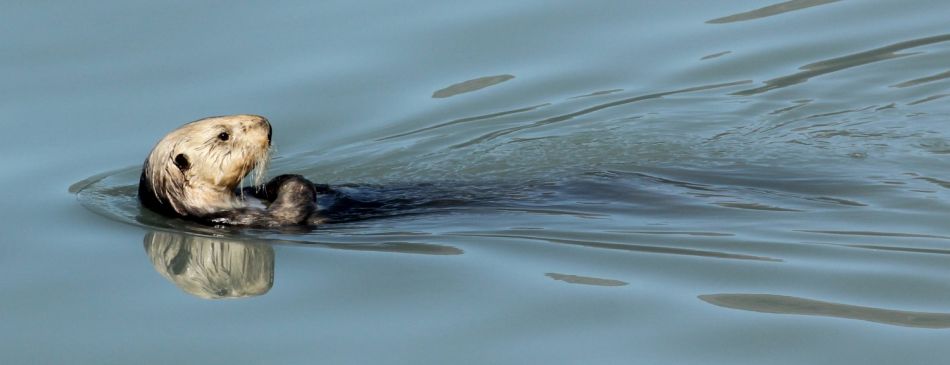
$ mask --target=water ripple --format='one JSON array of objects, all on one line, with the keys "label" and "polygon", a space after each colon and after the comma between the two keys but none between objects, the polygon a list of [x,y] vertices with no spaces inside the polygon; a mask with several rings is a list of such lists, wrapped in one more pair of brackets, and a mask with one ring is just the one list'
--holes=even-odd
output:
[{"label": "water ripple", "polygon": [[725,259],[746,260],[777,262],[783,262],[783,260],[770,257],[730,253],[724,252],[671,247],[606,242],[589,240],[579,240],[512,234],[467,233],[456,233],[457,236],[522,239],[527,240],[540,241],[557,244],[626,251],[649,253],[678,255]]},{"label": "water ripple", "polygon": [[708,303],[722,307],[764,313],[804,315],[830,317],[868,321],[878,323],[898,326],[935,329],[950,328],[950,313],[920,312],[896,310],[852,305],[822,301],[791,296],[768,294],[710,294],[697,297]]},{"label": "water ripple", "polygon": [[836,2],[841,0],[792,0],[771,5],[750,11],[735,14],[706,21],[706,23],[713,24],[720,24],[752,20],[777,15],[788,12]]},{"label": "water ripple", "polygon": [[732,52],[733,51],[723,51],[716,53],[707,55],[700,58],[700,60],[707,60],[717,58],[728,54]]},{"label": "water ripple", "polygon": [[432,94],[432,98],[446,98],[460,94],[476,91],[491,86],[496,85],[514,78],[516,76],[505,74],[501,75],[482,77],[457,83],[436,91]]},{"label": "water ripple", "polygon": [[629,284],[623,281],[617,280],[574,275],[555,273],[546,273],[545,276],[555,280],[562,281],[567,283],[576,284],[596,286],[625,286]]},{"label": "water ripple", "polygon": [[935,95],[929,96],[928,97],[914,101],[908,103],[909,106],[921,104],[935,100],[940,99],[947,96],[950,96],[950,94],[939,94]]},{"label": "water ripple", "polygon": [[929,76],[906,81],[891,86],[893,87],[902,88],[909,87],[941,80],[948,78],[950,78],[950,70],[937,74]]},{"label": "water ripple", "polygon": [[469,141],[452,146],[452,148],[461,148],[491,140],[499,137],[529,129],[536,128],[573,119],[573,118],[606,109],[642,101],[661,98],[671,95],[724,88],[751,83],[750,79],[731,82],[706,85],[681,89],[672,91],[655,93],[628,98],[598,105],[590,107],[574,112],[548,118],[526,125],[508,128],[488,133]]},{"label": "water ripple", "polygon": [[799,232],[818,233],[823,234],[838,235],[861,236],[886,237],[917,238],[926,238],[950,240],[950,236],[919,234],[892,232],[861,231],[849,231],[827,230],[798,230]]},{"label": "water ripple", "polygon": [[757,94],[806,82],[811,78],[851,68],[881,61],[914,55],[918,53],[898,54],[899,51],[943,42],[950,41],[950,33],[935,36],[920,38],[896,43],[886,46],[866,51],[811,63],[799,68],[804,71],[771,79],[764,82],[765,86],[735,92],[734,95],[740,95],[745,96]]},{"label": "water ripple", "polygon": [[472,122],[490,119],[498,117],[531,111],[550,105],[549,103],[542,104],[505,111],[487,114],[478,116],[461,118],[427,127],[422,128],[377,139],[376,141],[383,141],[411,135],[440,128],[448,127],[454,125]]}]

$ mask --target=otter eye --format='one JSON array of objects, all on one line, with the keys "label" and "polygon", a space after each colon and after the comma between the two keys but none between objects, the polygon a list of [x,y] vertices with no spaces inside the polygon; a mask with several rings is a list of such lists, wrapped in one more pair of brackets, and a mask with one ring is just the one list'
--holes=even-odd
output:
[{"label": "otter eye", "polygon": [[190,168],[190,163],[186,155],[182,154],[178,154],[174,159],[174,162],[177,167],[182,171],[184,171]]},{"label": "otter eye", "polygon": [[228,133],[226,132],[221,132],[218,136],[218,138],[222,141],[227,141],[229,138],[230,137]]}]

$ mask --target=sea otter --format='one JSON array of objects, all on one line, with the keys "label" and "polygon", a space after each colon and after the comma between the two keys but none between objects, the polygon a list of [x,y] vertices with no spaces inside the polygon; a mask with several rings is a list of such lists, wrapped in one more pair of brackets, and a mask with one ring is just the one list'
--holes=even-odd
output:
[{"label": "sea otter", "polygon": [[[145,161],[139,182],[138,197],[143,206],[166,216],[177,217],[217,226],[276,227],[294,227],[308,229],[323,224],[348,222],[379,218],[412,215],[435,211],[447,212],[454,208],[521,199],[520,187],[515,188],[498,185],[435,183],[396,184],[387,186],[361,185],[336,185],[316,184],[300,175],[288,174],[278,176],[261,185],[269,158],[272,130],[268,119],[255,115],[231,115],[205,118],[184,125],[168,134],[157,143]],[[241,181],[253,171],[254,186],[241,188]]]},{"label": "sea otter", "polygon": [[[205,118],[184,125],[168,134],[157,143],[145,161],[139,183],[138,196],[143,206],[160,213],[216,225],[272,227],[294,225],[318,225],[325,219],[318,213],[317,194],[335,193],[325,186],[317,185],[299,175],[280,175],[264,185],[260,184],[268,162],[273,130],[267,118],[255,115],[231,115]],[[256,172],[254,176],[254,187],[239,189],[242,181],[252,170]]]}]

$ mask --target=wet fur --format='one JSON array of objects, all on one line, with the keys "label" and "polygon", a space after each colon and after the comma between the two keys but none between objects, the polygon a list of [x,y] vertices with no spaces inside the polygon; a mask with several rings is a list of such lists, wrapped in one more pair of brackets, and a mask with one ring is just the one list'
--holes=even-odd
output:
[{"label": "wet fur", "polygon": [[[397,187],[359,186],[340,186],[336,189],[312,182],[300,175],[280,175],[261,185],[269,157],[271,128],[265,117],[250,115],[234,115],[208,118],[189,123],[170,133],[157,143],[144,163],[139,185],[138,196],[143,206],[164,215],[188,219],[211,225],[259,227],[293,227],[305,229],[326,223],[343,222],[421,213],[433,208],[438,209],[488,201],[495,193],[479,192],[482,186],[442,187],[426,184]],[[254,170],[254,187],[240,187],[241,182]],[[260,199],[265,208],[249,206],[247,197]],[[230,137],[224,142],[217,136],[225,130]],[[478,199],[464,199],[471,194],[480,195]]]},{"label": "wet fur", "polygon": [[[321,222],[321,217],[315,215],[317,190],[313,183],[299,175],[280,175],[266,184],[261,184],[269,159],[271,128],[266,118],[253,115],[234,115],[207,118],[186,124],[165,136],[153,149],[144,163],[139,186],[139,199],[145,207],[166,215],[186,218],[212,224],[251,226],[315,225]],[[249,192],[266,203],[267,209],[250,207],[243,198],[249,189],[239,189],[243,179],[254,170],[254,186]]]}]

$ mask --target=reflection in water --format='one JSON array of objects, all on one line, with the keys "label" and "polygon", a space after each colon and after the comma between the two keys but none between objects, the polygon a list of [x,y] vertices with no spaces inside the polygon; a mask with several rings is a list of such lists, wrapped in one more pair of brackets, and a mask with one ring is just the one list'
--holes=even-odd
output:
[{"label": "reflection in water", "polygon": [[454,84],[442,89],[435,91],[432,96],[434,98],[445,98],[464,93],[475,91],[507,81],[515,77],[512,75],[505,74],[501,75],[483,77],[470,80]]},{"label": "reflection in water", "polygon": [[764,7],[750,11],[731,15],[724,17],[713,19],[706,22],[712,24],[720,24],[757,19],[780,14],[787,12],[803,9],[815,6],[822,5],[839,1],[840,0],[792,0]]},{"label": "reflection in water", "polygon": [[565,274],[555,273],[546,273],[545,275],[555,280],[561,281],[573,284],[589,285],[596,286],[624,286],[629,284],[623,281],[617,280],[582,276]]},{"label": "reflection in water", "polygon": [[766,313],[808,315],[834,317],[849,319],[854,319],[899,326],[925,328],[950,328],[950,313],[938,313],[903,311],[851,305],[820,301],[791,296],[764,294],[713,294],[711,295],[700,295],[699,299],[721,307]]},{"label": "reflection in water", "polygon": [[[271,244],[262,242],[249,242],[161,231],[152,231],[144,237],[144,247],[156,271],[187,293],[205,299],[239,298],[265,295],[273,285],[275,254]],[[453,246],[413,242],[403,242],[386,240],[381,242],[351,242],[343,243],[271,240],[270,242],[288,244],[304,244],[308,246],[347,250],[432,255],[460,255],[465,252]]]},{"label": "reflection in water", "polygon": [[863,52],[856,53],[813,63],[799,67],[803,71],[765,81],[763,86],[734,93],[734,95],[752,95],[805,82],[814,77],[850,68],[881,61],[913,55],[914,53],[907,53],[901,54],[897,52],[907,49],[943,42],[950,41],[950,33],[936,36],[921,38],[897,43]]},{"label": "reflection in water", "polygon": [[157,231],[152,231],[145,236],[144,243],[145,249],[156,271],[184,291],[195,296],[206,299],[238,298],[262,295],[268,292],[273,285],[274,275],[274,251],[269,245],[260,243],[250,243]]}]

